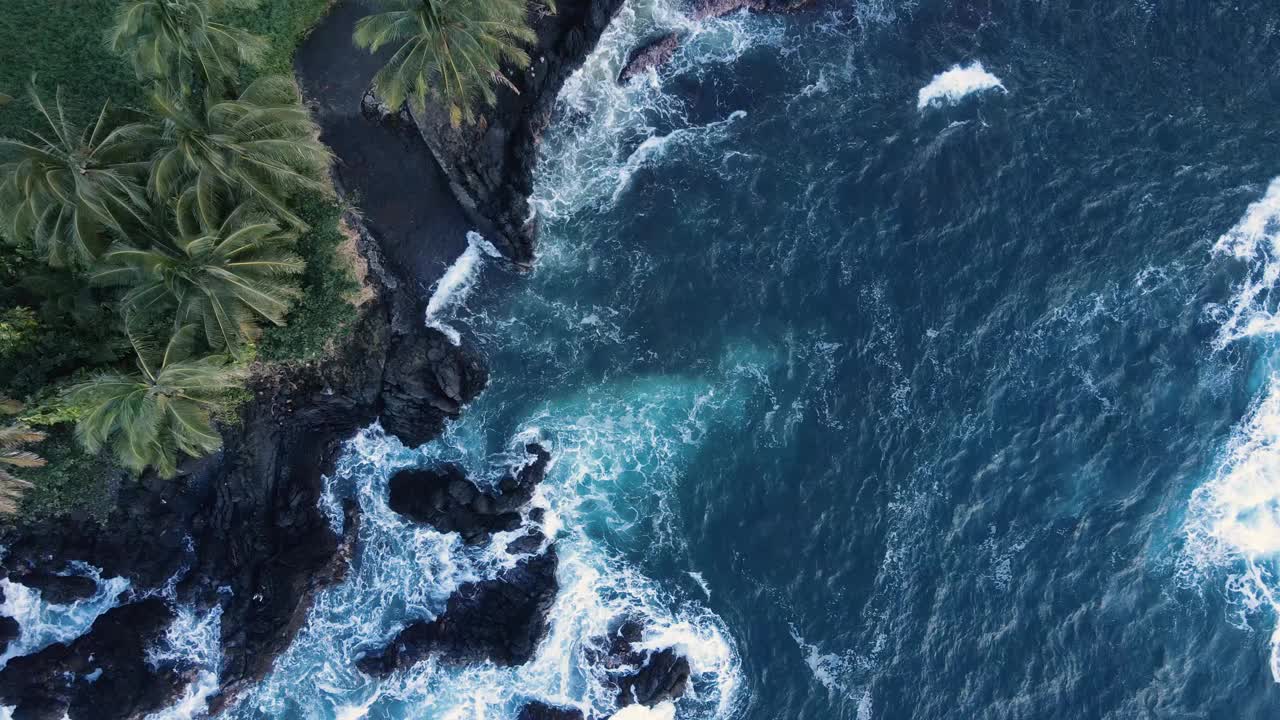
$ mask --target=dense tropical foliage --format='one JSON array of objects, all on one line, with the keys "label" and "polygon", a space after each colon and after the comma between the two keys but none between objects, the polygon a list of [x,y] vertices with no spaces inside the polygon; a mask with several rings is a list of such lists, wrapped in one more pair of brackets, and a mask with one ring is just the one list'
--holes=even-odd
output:
[{"label": "dense tropical foliage", "polygon": [[[15,512],[24,492],[33,485],[29,481],[13,474],[14,469],[42,468],[46,463],[45,459],[34,453],[25,449],[26,445],[43,441],[46,437],[45,433],[34,430],[20,423],[0,427],[0,514],[11,514]],[[0,398],[0,410],[9,415],[21,411],[21,404],[11,400]]]},{"label": "dense tropical foliage", "polygon": [[526,0],[369,0],[377,11],[358,21],[353,40],[360,47],[375,53],[385,46],[400,45],[374,79],[375,92],[391,107],[399,108],[407,101],[415,111],[423,111],[428,95],[447,106],[454,126],[474,120],[476,107],[480,102],[492,106],[496,101],[495,84],[505,82],[503,64],[518,68],[527,68],[530,59],[522,45],[533,42],[534,34],[528,25]]},{"label": "dense tropical foliage", "polygon": [[[183,457],[205,454],[220,446],[217,423],[233,422],[252,361],[306,359],[324,351],[354,316],[351,270],[338,258],[338,211],[325,177],[330,159],[287,71],[293,47],[326,7],[327,0],[281,0],[259,7],[257,0],[83,0],[74,9],[19,7],[0,18],[0,40],[32,51],[21,77],[14,75],[29,53],[8,53],[16,61],[0,69],[0,88],[29,88],[27,96],[0,100],[0,249],[0,393],[27,400],[14,425],[0,429],[0,470],[17,465],[22,474],[0,473],[0,513],[21,507],[55,511],[92,500],[90,487],[107,487],[103,468],[174,475]],[[49,464],[19,446],[40,440]],[[107,47],[121,59],[97,56]]]},{"label": "dense tropical foliage", "polygon": [[6,236],[16,241],[30,243],[36,253],[54,266],[88,265],[101,250],[104,228],[122,233],[128,224],[141,223],[146,206],[142,181],[147,168],[145,159],[147,127],[136,122],[112,127],[108,120],[109,105],[104,105],[93,126],[81,129],[68,120],[59,91],[50,107],[33,85],[30,91],[31,102],[45,122],[45,127],[28,133],[27,139],[0,137],[0,221]]},{"label": "dense tropical foliage", "polygon": [[137,368],[135,372],[108,371],[97,373],[91,379],[73,387],[69,393],[72,401],[86,410],[77,425],[77,437],[91,453],[110,445],[116,459],[125,467],[138,473],[151,466],[163,477],[171,477],[176,473],[179,452],[196,457],[218,449],[222,440],[211,424],[211,413],[226,392],[238,386],[244,372],[228,365],[225,356],[192,357],[196,327],[188,324],[176,330],[162,351],[149,342],[136,340]]},{"label": "dense tropical foliage", "polygon": [[258,6],[257,0],[126,0],[120,7],[109,35],[110,48],[129,58],[139,78],[156,82],[169,94],[181,97],[200,91],[222,92],[238,76],[240,64],[256,65],[261,61],[267,49],[265,40],[245,30],[217,20],[229,10],[246,10]]}]

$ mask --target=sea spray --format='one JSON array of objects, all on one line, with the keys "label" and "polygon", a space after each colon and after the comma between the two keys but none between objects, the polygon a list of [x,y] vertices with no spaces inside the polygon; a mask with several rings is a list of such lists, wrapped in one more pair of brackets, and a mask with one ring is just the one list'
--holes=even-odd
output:
[{"label": "sea spray", "polygon": [[502,255],[494,246],[475,231],[468,231],[466,236],[468,244],[464,251],[447,270],[434,287],[425,312],[425,324],[444,333],[455,346],[460,344],[460,334],[445,322],[446,316],[457,307],[463,304],[475,285],[484,257],[498,258]]}]

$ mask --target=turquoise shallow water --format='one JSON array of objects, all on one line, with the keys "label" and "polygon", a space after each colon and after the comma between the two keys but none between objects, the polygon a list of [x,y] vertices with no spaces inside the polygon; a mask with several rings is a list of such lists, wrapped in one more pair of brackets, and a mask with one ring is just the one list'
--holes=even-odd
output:
[{"label": "turquoise shallow water", "polygon": [[[307,626],[271,678],[233,711],[234,718],[510,718],[523,699],[540,698],[610,713],[612,700],[584,660],[581,643],[627,612],[649,617],[651,646],[676,645],[693,658],[695,694],[677,703],[678,718],[1269,718],[1280,712],[1273,653],[1280,529],[1280,398],[1272,389],[1280,198],[1277,117],[1280,10],[1267,2],[859,2],[791,16],[741,16],[690,24],[668,0],[632,0],[564,94],[543,146],[535,200],[544,228],[537,270],[516,278],[476,248],[456,266],[452,294],[433,318],[481,345],[492,363],[494,383],[442,440],[412,451],[370,429],[355,440],[332,481],[329,501],[356,496],[367,514],[357,566],[346,584],[322,594]],[[553,449],[556,461],[537,501],[558,522],[562,589],[549,638],[523,669],[421,667],[377,684],[353,670],[354,657],[413,618],[433,616],[458,583],[492,574],[513,558],[405,524],[385,507],[386,478],[394,468],[451,459],[490,476],[517,444],[536,436]],[[612,81],[628,48],[654,30],[679,26],[692,33],[668,69],[620,88]],[[192,637],[217,627],[192,617]]]}]

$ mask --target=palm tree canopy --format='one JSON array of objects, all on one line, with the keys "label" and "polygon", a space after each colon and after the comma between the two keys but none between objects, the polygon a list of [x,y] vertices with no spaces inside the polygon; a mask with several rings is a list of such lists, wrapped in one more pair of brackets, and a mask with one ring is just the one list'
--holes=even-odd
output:
[{"label": "palm tree canopy", "polygon": [[15,241],[28,243],[53,266],[87,265],[102,249],[101,231],[106,227],[122,233],[124,224],[143,223],[147,204],[141,180],[148,169],[144,158],[152,136],[149,127],[138,122],[112,127],[108,121],[108,105],[104,105],[92,127],[80,129],[66,119],[60,88],[51,108],[32,86],[30,93],[31,101],[48,126],[40,132],[29,132],[29,139],[0,138],[0,221],[6,234]]},{"label": "palm tree canopy", "polygon": [[250,9],[257,6],[259,0],[125,0],[119,8],[114,25],[107,35],[111,49],[129,58],[139,78],[156,81],[175,95],[191,95],[194,83],[213,93],[222,93],[237,76],[240,63],[255,65],[260,62],[268,47],[265,40],[242,29],[214,20],[227,9]]},{"label": "palm tree canopy", "polygon": [[240,383],[243,373],[226,365],[225,358],[214,356],[193,358],[191,354],[196,327],[186,326],[179,329],[162,350],[149,343],[135,340],[134,344],[138,354],[137,373],[103,372],[69,390],[71,400],[86,409],[75,430],[78,438],[88,452],[97,452],[109,445],[118,461],[127,468],[139,473],[150,465],[163,477],[172,477],[176,472],[179,453],[194,456],[204,455],[219,448],[222,440],[212,426],[210,411],[217,406],[219,396]]},{"label": "palm tree canopy", "polygon": [[203,103],[190,103],[157,94],[153,100],[160,119],[160,149],[152,163],[149,187],[155,198],[173,198],[190,185],[196,189],[197,208],[209,224],[218,216],[217,208],[237,189],[261,201],[286,221],[300,227],[306,224],[286,207],[282,197],[297,190],[325,191],[326,185],[320,180],[330,161],[330,153],[318,139],[319,129],[301,104],[298,89],[290,77],[262,77],[248,86],[237,99],[219,101],[208,95]]},{"label": "palm tree canopy", "polygon": [[228,351],[256,335],[258,319],[281,325],[298,291],[290,277],[304,271],[304,260],[290,250],[296,234],[281,228],[278,222],[246,203],[233,210],[218,224],[210,227],[196,208],[196,193],[194,189],[182,194],[177,207],[176,231],[170,241],[141,249],[119,243],[110,248],[92,279],[98,284],[131,286],[121,302],[127,315],[153,317],[156,310],[174,308],[177,325],[200,324],[210,347]]},{"label": "palm tree canopy", "polygon": [[[34,468],[43,467],[47,461],[34,453],[23,449],[23,445],[39,442],[46,438],[45,433],[33,430],[23,425],[17,424],[0,427],[0,514],[14,514],[17,510],[19,501],[24,491],[32,487],[30,482],[11,474],[9,468]],[[3,412],[20,411],[22,405],[1,397],[4,404]]]},{"label": "palm tree canopy", "polygon": [[400,47],[374,78],[375,91],[394,109],[409,101],[418,112],[424,110],[428,92],[447,106],[454,125],[474,120],[474,108],[480,101],[492,106],[496,101],[494,83],[503,80],[502,65],[506,63],[521,68],[528,67],[529,57],[521,43],[531,43],[535,37],[527,22],[527,0],[369,0],[380,11],[359,20],[353,38],[357,46],[375,52],[387,45],[400,43]]}]

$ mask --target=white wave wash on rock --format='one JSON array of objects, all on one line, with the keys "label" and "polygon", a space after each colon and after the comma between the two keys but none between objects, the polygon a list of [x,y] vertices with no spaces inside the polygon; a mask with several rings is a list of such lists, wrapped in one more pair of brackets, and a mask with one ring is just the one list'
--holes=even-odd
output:
[{"label": "white wave wash on rock", "polygon": [[205,717],[208,701],[218,689],[220,665],[222,660],[221,639],[221,606],[216,606],[203,613],[189,607],[180,607],[165,636],[158,645],[150,650],[147,657],[148,662],[153,668],[176,667],[179,671],[194,670],[196,676],[171,707],[147,716],[145,720],[189,720]]},{"label": "white wave wash on rock", "polygon": [[[1192,494],[1185,531],[1187,542],[1180,569],[1184,581],[1194,584],[1225,570],[1227,598],[1237,610],[1234,622],[1247,629],[1251,617],[1260,612],[1268,612],[1273,626],[1269,664],[1273,678],[1280,684],[1280,368],[1273,350],[1262,396],[1234,432],[1213,476]],[[1238,286],[1228,307],[1209,308],[1222,324],[1214,344],[1219,350],[1234,342],[1250,338],[1273,345],[1278,329],[1271,297],[1280,280],[1280,177],[1271,183],[1263,198],[1249,205],[1242,219],[1218,240],[1214,247],[1215,255],[1228,255],[1245,265],[1245,276]]]},{"label": "white wave wash on rock", "polygon": [[986,71],[981,62],[975,61],[966,66],[958,64],[947,70],[934,76],[932,80],[919,91],[917,107],[922,111],[930,107],[957,103],[969,95],[989,90],[1000,89],[1003,93],[1007,91],[998,77]]},{"label": "white wave wash on rock", "polygon": [[4,595],[4,602],[0,604],[0,615],[12,617],[19,623],[20,634],[0,657],[0,669],[12,658],[30,654],[58,642],[68,642],[84,634],[99,616],[119,604],[118,599],[129,587],[128,580],[118,577],[103,579],[98,568],[82,563],[74,563],[72,569],[74,574],[90,576],[99,586],[93,596],[65,605],[49,603],[42,599],[40,592],[8,579],[0,579],[0,588]]},{"label": "white wave wash on rock", "polygon": [[439,330],[446,335],[455,346],[460,344],[460,334],[447,324],[444,316],[465,301],[477,280],[484,256],[497,258],[502,256],[493,245],[476,232],[470,230],[466,235],[468,246],[447,270],[434,287],[425,312],[425,321],[428,326]]},{"label": "white wave wash on rock", "polygon": [[[625,3],[581,69],[568,79],[558,100],[560,115],[573,131],[555,133],[545,140],[531,204],[542,217],[562,217],[593,206],[616,204],[639,168],[662,158],[665,151],[679,145],[683,152],[692,143],[704,146],[730,131],[732,122],[746,115],[738,111],[710,124],[694,124],[687,116],[686,100],[666,92],[665,80],[695,73],[710,65],[731,63],[752,47],[781,44],[786,23],[782,18],[744,14],[694,21],[685,14],[686,7],[678,0],[638,0]],[[614,81],[632,49],[648,38],[674,31],[685,35],[679,49],[663,68],[661,76],[651,69],[648,77],[621,84]]]}]

